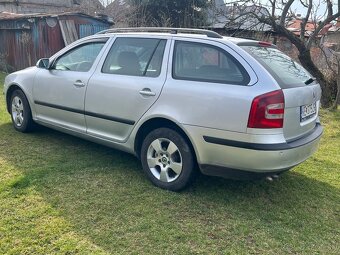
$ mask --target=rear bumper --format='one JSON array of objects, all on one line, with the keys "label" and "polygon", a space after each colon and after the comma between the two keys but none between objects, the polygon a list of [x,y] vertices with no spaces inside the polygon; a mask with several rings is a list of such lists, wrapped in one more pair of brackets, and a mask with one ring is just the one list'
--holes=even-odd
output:
[{"label": "rear bumper", "polygon": [[213,165],[200,165],[201,172],[206,175],[212,176],[216,176],[230,179],[239,180],[256,180],[263,179],[269,176],[279,175],[284,172],[290,169],[290,168],[278,171],[255,172],[222,167]]},{"label": "rear bumper", "polygon": [[205,151],[200,151],[201,155],[205,155],[199,159],[201,159],[199,163],[202,173],[209,175],[228,177],[234,176],[238,179],[245,179],[237,177],[244,175],[252,178],[258,176],[266,176],[279,173],[287,170],[301,163],[310,157],[317,149],[323,130],[321,125],[317,124],[314,129],[305,136],[297,140],[291,142],[266,144],[242,142],[235,141],[207,136],[203,136],[205,146],[199,146]]}]

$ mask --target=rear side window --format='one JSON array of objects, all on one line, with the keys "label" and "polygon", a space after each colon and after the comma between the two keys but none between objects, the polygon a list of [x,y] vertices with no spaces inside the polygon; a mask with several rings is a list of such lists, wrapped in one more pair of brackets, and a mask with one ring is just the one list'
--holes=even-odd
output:
[{"label": "rear side window", "polygon": [[123,75],[136,76],[156,77],[160,75],[161,70],[164,51],[166,44],[166,40],[157,39],[137,38],[117,38],[109,52],[102,69],[103,73]]},{"label": "rear side window", "polygon": [[309,80],[311,76],[302,66],[293,60],[282,52],[275,48],[270,47],[250,46],[240,46],[244,49],[249,53],[259,62],[263,65],[276,80],[279,84],[282,89],[289,88],[304,86],[306,85],[305,82]]},{"label": "rear side window", "polygon": [[222,49],[214,46],[202,43],[185,42],[177,41],[175,44],[173,67],[173,78],[177,79],[221,83],[237,85],[245,85],[249,83],[250,78],[243,66],[233,57]]}]

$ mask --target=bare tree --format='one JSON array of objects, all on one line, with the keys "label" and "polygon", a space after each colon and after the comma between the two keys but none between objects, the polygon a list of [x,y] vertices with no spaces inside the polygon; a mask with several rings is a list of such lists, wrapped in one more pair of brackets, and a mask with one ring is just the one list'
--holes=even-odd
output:
[{"label": "bare tree", "polygon": [[[250,17],[255,18],[259,22],[271,26],[273,31],[278,35],[286,38],[297,48],[299,61],[319,82],[323,90],[323,94],[321,102],[324,107],[328,107],[331,106],[332,100],[330,85],[321,70],[313,63],[310,50],[313,44],[316,42],[320,32],[326,25],[340,17],[340,0],[335,1],[329,0],[321,0],[317,1],[313,0],[270,0],[266,1],[256,0],[246,0],[240,1],[227,2],[241,9],[247,10],[247,6],[251,5],[258,6],[263,6],[264,2],[269,3],[265,6],[268,10],[268,14],[266,15],[252,11],[238,11],[239,15],[228,20],[232,22],[243,17]],[[293,32],[287,29],[287,25],[294,13],[292,5],[295,3],[299,3],[305,9],[306,13],[301,22],[300,35],[296,36]],[[315,23],[315,30],[306,36],[306,26],[309,20],[313,20]],[[320,15],[317,11],[320,4],[324,4],[327,6],[325,13]],[[227,17],[230,14],[226,14]]]},{"label": "bare tree", "polygon": [[337,110],[337,109],[340,104],[340,52],[336,52],[335,54],[335,58],[337,67],[337,92],[334,104],[333,105],[333,109],[336,110]]}]

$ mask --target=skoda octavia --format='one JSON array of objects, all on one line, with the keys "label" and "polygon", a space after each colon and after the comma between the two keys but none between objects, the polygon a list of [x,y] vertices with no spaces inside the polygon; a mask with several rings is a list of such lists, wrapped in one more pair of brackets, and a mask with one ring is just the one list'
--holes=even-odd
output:
[{"label": "skoda octavia", "polygon": [[134,29],[111,29],[77,41],[66,47],[48,59],[40,59],[36,66],[6,76],[4,89],[8,111],[11,115],[14,128],[21,132],[29,132],[36,123],[134,154],[141,160],[143,169],[153,184],[164,189],[178,191],[190,184],[196,172],[200,170],[204,174],[238,179],[264,177],[277,175],[303,162],[316,151],[322,134],[322,127],[319,122],[318,113],[320,104],[321,90],[319,85],[304,68],[269,43],[243,39],[223,37],[216,33],[204,30],[163,28],[138,28]]}]

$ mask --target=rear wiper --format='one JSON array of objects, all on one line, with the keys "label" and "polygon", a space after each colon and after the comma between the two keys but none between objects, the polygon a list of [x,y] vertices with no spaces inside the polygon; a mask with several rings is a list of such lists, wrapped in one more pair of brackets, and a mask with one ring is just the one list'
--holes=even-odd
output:
[{"label": "rear wiper", "polygon": [[307,86],[308,85],[315,81],[317,79],[313,78],[310,78],[304,82]]}]

